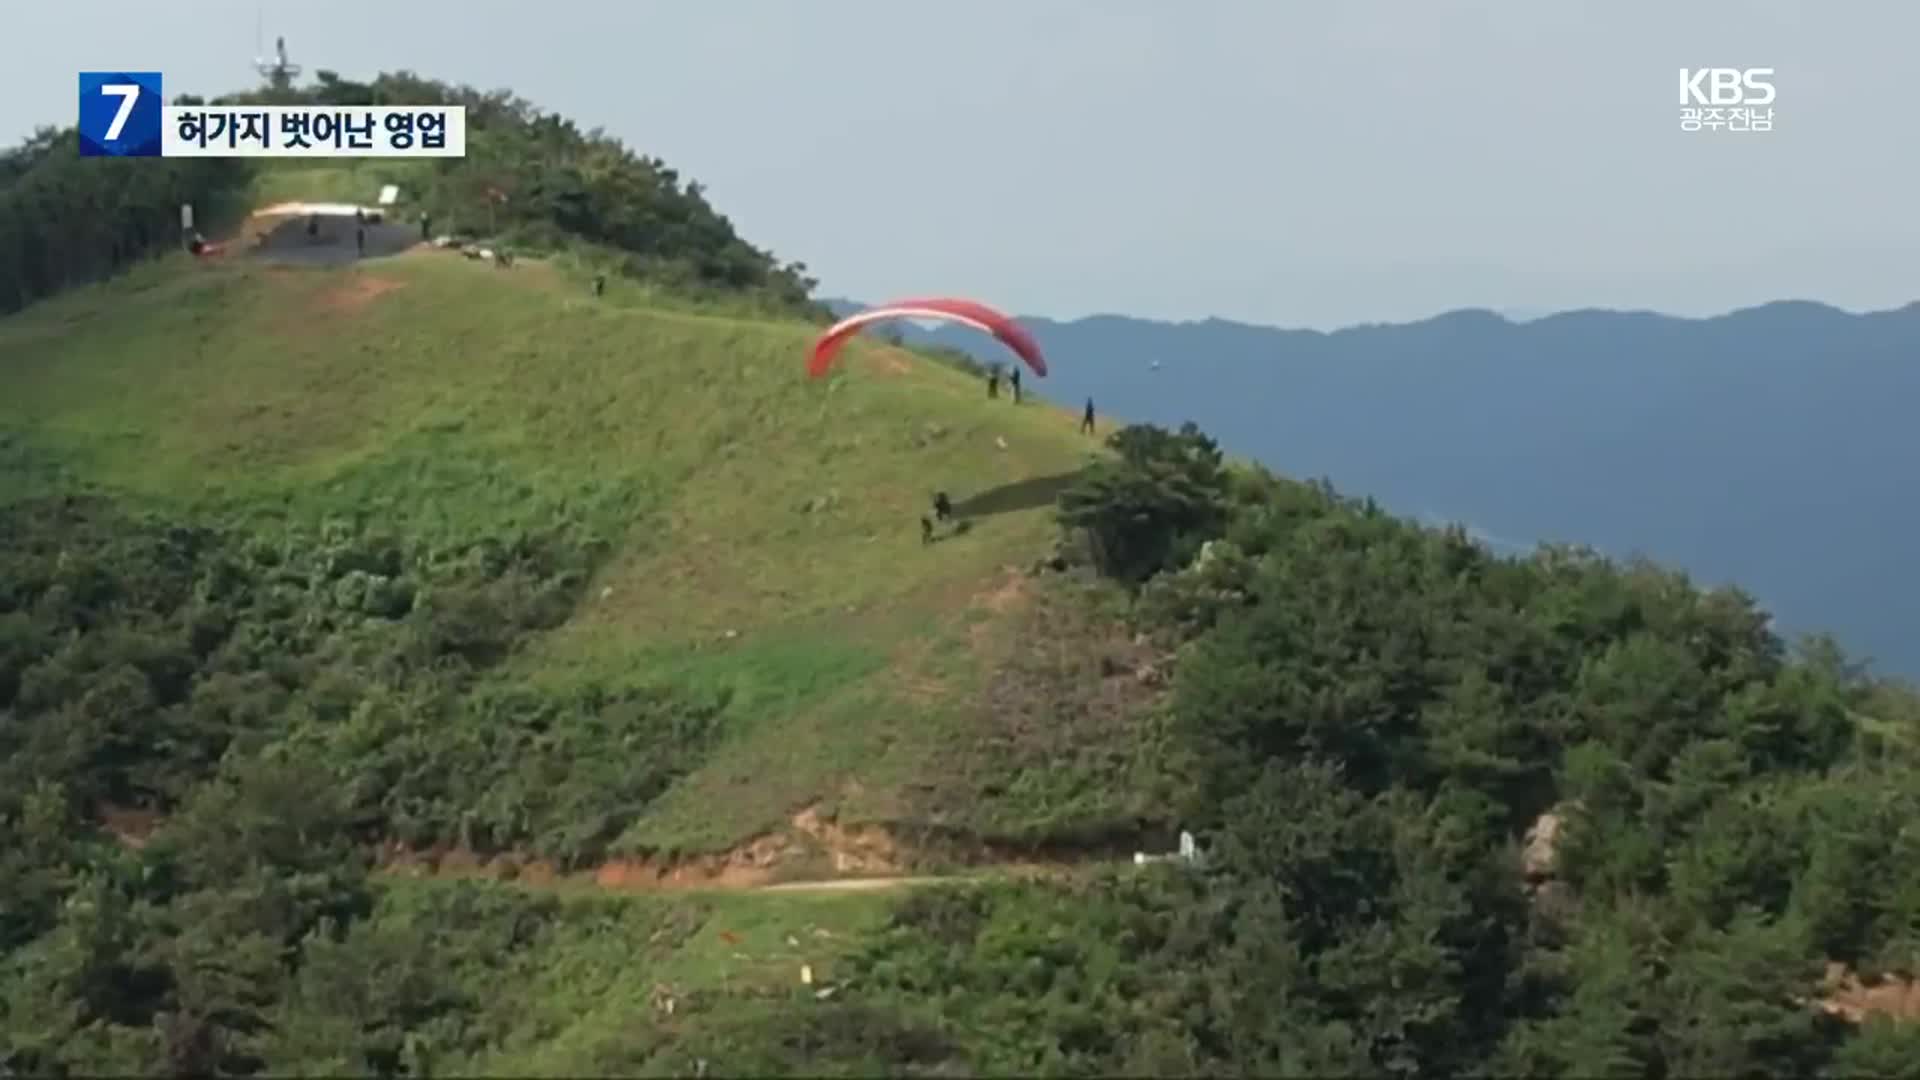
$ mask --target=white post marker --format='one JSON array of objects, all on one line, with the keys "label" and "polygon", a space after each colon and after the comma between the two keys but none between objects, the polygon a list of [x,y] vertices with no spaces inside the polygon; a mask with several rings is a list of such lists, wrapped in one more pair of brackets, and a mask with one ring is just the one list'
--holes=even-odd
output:
[{"label": "white post marker", "polygon": [[1179,847],[1176,853],[1153,855],[1143,852],[1135,851],[1133,861],[1136,866],[1142,866],[1151,863],[1179,860],[1191,864],[1197,864],[1200,859],[1196,841],[1190,832],[1182,830],[1179,836]]},{"label": "white post marker", "polygon": [[377,200],[380,206],[391,206],[396,202],[399,194],[399,186],[392,184],[386,184],[381,189]]}]

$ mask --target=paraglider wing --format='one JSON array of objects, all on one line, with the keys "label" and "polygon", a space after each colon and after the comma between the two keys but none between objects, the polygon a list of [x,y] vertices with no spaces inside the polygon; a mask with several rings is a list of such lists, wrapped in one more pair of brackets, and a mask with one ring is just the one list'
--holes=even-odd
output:
[{"label": "paraglider wing", "polygon": [[978,302],[956,298],[924,298],[897,301],[846,317],[829,328],[816,340],[808,366],[809,376],[818,377],[826,373],[844,342],[872,323],[893,319],[930,319],[958,322],[993,335],[1018,354],[1037,375],[1044,377],[1047,373],[1046,363],[1037,343],[1028,332],[1011,318]]}]

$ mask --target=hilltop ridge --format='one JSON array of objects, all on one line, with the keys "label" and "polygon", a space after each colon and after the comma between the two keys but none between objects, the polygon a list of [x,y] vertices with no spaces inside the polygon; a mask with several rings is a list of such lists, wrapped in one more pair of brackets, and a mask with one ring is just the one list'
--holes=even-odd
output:
[{"label": "hilltop ridge", "polygon": [[[479,238],[519,249],[511,269],[425,248],[333,266],[165,255],[47,285],[0,325],[0,1062],[17,1073],[1212,1075],[1228,1073],[1897,1074],[1920,1054],[1920,1025],[1901,1024],[1920,959],[1920,701],[1820,640],[1790,650],[1746,594],[1570,547],[1499,557],[1458,529],[1418,527],[1373,503],[1234,461],[1199,427],[1124,426],[1089,440],[1060,408],[991,398],[957,359],[858,341],[828,379],[805,380],[802,357],[821,320],[803,277],[707,218],[667,171],[495,95],[483,102],[536,208]],[[386,174],[364,167],[252,174],[247,201],[347,194]],[[530,153],[545,137],[616,167],[590,195]],[[456,165],[409,182],[423,199],[452,199],[475,175]],[[317,94],[429,93],[399,78],[357,85],[323,74]],[[918,523],[936,489],[953,495],[958,518],[924,539]],[[1173,848],[1180,830],[1198,838],[1194,860],[1125,858]]]},{"label": "hilltop ridge", "polygon": [[[1748,587],[1779,616],[1786,634],[1831,633],[1886,674],[1920,680],[1920,651],[1903,612],[1920,607],[1920,583],[1908,569],[1904,538],[1920,530],[1920,511],[1893,494],[1906,486],[1903,463],[1920,455],[1920,432],[1905,414],[1920,390],[1920,304],[1857,314],[1809,301],[1779,301],[1702,319],[1606,310],[1564,311],[1516,323],[1484,310],[1332,331],[1269,328],[1216,320],[1172,324],[1109,315],[1082,320],[1025,320],[1061,371],[1040,393],[1068,403],[1092,396],[1105,410],[1165,425],[1194,419],[1237,453],[1298,476],[1322,476],[1420,519],[1459,521],[1524,550],[1539,542],[1587,543],[1620,558],[1640,554],[1683,567],[1702,580]],[[907,328],[903,340],[989,356],[991,350],[962,332]]]},{"label": "hilltop ridge", "polygon": [[[1906,314],[1920,305],[1918,300],[1897,307],[1854,312],[1820,301],[1787,299],[1770,301],[1709,315],[1684,315],[1645,309],[1591,307],[1528,311],[1523,317],[1483,307],[1455,308],[1414,319],[1368,321],[1326,330],[1309,327],[1285,326],[1217,316],[1182,319],[1149,318],[1118,312],[1098,312],[1079,316],[1059,317],[1028,313],[1021,316],[1026,321],[1062,327],[1094,325],[1115,326],[1146,326],[1178,329],[1215,328],[1318,337],[1326,337],[1394,327],[1415,327],[1438,322],[1495,321],[1517,327],[1549,320],[1624,319],[1695,323],[1750,319],[1759,316],[1810,317],[1839,320]],[[833,313],[843,315],[867,308],[874,302],[837,297],[821,301]]]},{"label": "hilltop ridge", "polygon": [[[516,662],[522,675],[574,678],[635,663],[720,666],[705,677],[764,679],[760,667],[797,664],[794,687],[762,686],[782,710],[884,707],[859,685],[923,632],[968,615],[965,596],[992,591],[1003,567],[1030,563],[1050,529],[1040,504],[976,520],[968,533],[923,549],[914,523],[936,487],[960,501],[1085,463],[1090,448],[1052,408],[997,406],[946,369],[857,347],[842,377],[814,385],[799,376],[807,329],[625,307],[620,287],[595,304],[584,285],[533,262],[502,273],[443,253],[420,252],[331,274],[230,263],[114,291],[115,319],[102,323],[81,299],[54,301],[0,334],[14,453],[91,459],[86,482],[179,511],[322,530],[338,517],[445,545],[511,530],[538,534],[559,525],[599,551],[590,577],[568,585],[581,608]],[[173,375],[138,398],[60,398],[73,370],[113,379],[97,345],[151,319],[153,342],[181,341],[188,354],[127,353],[118,371],[159,364]],[[759,777],[751,791],[770,800],[749,819],[689,810],[690,835],[724,847],[773,824],[806,800],[831,794],[827,776]]]}]

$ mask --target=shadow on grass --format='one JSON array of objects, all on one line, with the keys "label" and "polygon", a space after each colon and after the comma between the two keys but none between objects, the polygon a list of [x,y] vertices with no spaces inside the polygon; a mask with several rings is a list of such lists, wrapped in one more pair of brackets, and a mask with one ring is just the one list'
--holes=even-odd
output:
[{"label": "shadow on grass", "polygon": [[1053,504],[1063,492],[1075,485],[1089,473],[1089,466],[1068,472],[1030,478],[992,488],[953,503],[955,517],[983,517],[1032,509]]},{"label": "shadow on grass", "polygon": [[965,520],[957,520],[946,531],[941,531],[939,526],[936,526],[936,531],[926,538],[926,542],[930,544],[940,543],[946,540],[965,535],[971,531],[972,523]]}]

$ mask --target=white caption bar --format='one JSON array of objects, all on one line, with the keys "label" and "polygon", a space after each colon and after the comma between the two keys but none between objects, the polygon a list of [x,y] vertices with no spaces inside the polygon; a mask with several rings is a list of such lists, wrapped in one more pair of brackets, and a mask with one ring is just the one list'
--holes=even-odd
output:
[{"label": "white caption bar", "polygon": [[451,158],[465,157],[465,106],[169,106],[164,107],[162,125],[162,154],[166,157],[290,157],[347,158],[400,157]]}]

